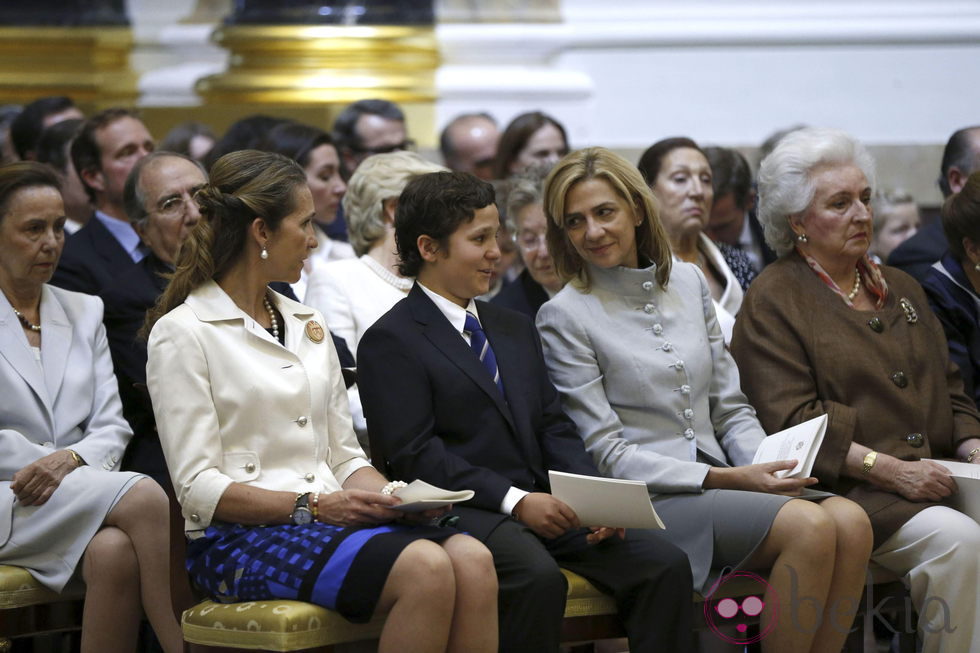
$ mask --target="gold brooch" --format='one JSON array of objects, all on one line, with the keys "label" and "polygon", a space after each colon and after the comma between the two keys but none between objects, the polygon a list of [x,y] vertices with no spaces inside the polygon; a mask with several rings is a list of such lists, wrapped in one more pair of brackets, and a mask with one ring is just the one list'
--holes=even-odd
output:
[{"label": "gold brooch", "polygon": [[308,338],[315,343],[319,343],[323,341],[324,337],[324,329],[318,322],[311,320],[306,323],[305,328],[305,332]]},{"label": "gold brooch", "polygon": [[916,323],[918,319],[917,313],[910,301],[907,298],[903,297],[899,300],[902,310],[904,311],[907,322],[911,324]]}]

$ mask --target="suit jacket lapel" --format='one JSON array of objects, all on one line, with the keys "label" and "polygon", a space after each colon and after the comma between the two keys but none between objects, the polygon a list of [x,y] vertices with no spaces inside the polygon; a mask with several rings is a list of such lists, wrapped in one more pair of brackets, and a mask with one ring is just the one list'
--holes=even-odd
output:
[{"label": "suit jacket lapel", "polygon": [[[510,410],[496,385],[473,351],[455,330],[442,313],[420,288],[414,285],[407,299],[414,318],[422,327],[422,331],[425,337],[484,392],[488,395],[500,411],[513,431],[515,427]],[[505,392],[508,380],[504,379]],[[491,339],[491,346],[495,345]]]},{"label": "suit jacket lapel", "polygon": [[92,226],[91,239],[93,248],[96,252],[106,263],[110,270],[127,267],[134,262],[129,254],[112,233],[98,218],[94,217]]},{"label": "suit jacket lapel", "polygon": [[[523,351],[517,345],[518,340],[503,324],[495,320],[491,310],[481,310],[480,320],[495,354],[500,374],[503,381],[505,393],[509,399],[507,403],[509,417],[520,416],[528,411],[526,398],[533,396],[539,391],[535,389],[527,389],[526,384],[535,380],[529,378],[528,371],[527,351]],[[513,423],[511,425],[525,452],[528,461],[538,459],[531,452],[539,449],[536,433],[528,433],[526,429],[518,430]],[[522,418],[520,423],[527,423]]]},{"label": "suit jacket lapel", "polygon": [[[12,307],[4,295],[0,292],[0,354],[11,366],[28,384],[37,395],[47,410],[50,420],[52,400],[45,385],[44,378],[41,368],[36,361],[25,336],[20,322],[13,312]],[[42,309],[42,332],[44,318]]]},{"label": "suit jacket lapel", "polygon": [[54,296],[50,289],[46,285],[42,289],[41,307],[42,343],[42,360],[45,383],[52,403],[57,396],[63,381],[71,343],[73,329],[61,305]]}]

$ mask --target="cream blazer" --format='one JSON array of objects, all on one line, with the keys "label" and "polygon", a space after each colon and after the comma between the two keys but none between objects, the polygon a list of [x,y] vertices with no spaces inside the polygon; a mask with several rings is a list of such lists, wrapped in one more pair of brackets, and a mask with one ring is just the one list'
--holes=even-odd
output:
[{"label": "cream blazer", "polygon": [[[15,495],[9,488],[13,474],[29,464],[59,449],[73,448],[94,470],[117,470],[131,435],[129,425],[124,419],[102,319],[103,311],[102,301],[96,297],[45,285],[42,289],[40,311],[42,332],[41,365],[37,363],[19,321],[6,297],[0,292],[0,547],[10,536]],[[67,519],[57,508],[64,494],[55,493],[44,508],[35,512],[34,519]]]},{"label": "cream blazer", "polygon": [[233,481],[269,490],[335,492],[355,470],[369,465],[352,431],[346,392],[337,355],[319,312],[273,292],[273,300],[284,320],[285,347],[279,344],[212,280],[193,291],[184,303],[160,319],[151,332],[148,347],[147,380],[162,446],[188,531],[201,530],[212,522],[215,509],[224,491]]}]

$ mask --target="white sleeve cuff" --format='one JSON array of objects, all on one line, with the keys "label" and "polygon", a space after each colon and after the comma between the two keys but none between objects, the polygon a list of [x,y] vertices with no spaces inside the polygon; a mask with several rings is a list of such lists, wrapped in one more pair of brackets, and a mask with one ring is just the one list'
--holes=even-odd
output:
[{"label": "white sleeve cuff", "polygon": [[511,515],[516,506],[529,492],[520,489],[512,486],[507,492],[501,503],[500,512],[507,515]]}]

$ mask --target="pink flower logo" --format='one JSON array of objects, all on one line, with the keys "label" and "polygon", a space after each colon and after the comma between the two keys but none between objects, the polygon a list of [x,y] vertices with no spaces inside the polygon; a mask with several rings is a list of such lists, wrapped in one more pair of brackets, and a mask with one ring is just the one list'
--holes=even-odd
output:
[{"label": "pink flower logo", "polygon": [[[730,643],[742,645],[758,642],[769,634],[774,628],[778,620],[778,598],[772,588],[762,577],[750,572],[738,571],[721,577],[705,596],[703,607],[706,623],[717,636]],[[754,635],[749,632],[750,622],[757,618],[759,624],[758,633]],[[768,601],[764,599],[768,591]],[[730,626],[734,626],[734,636]]]}]

